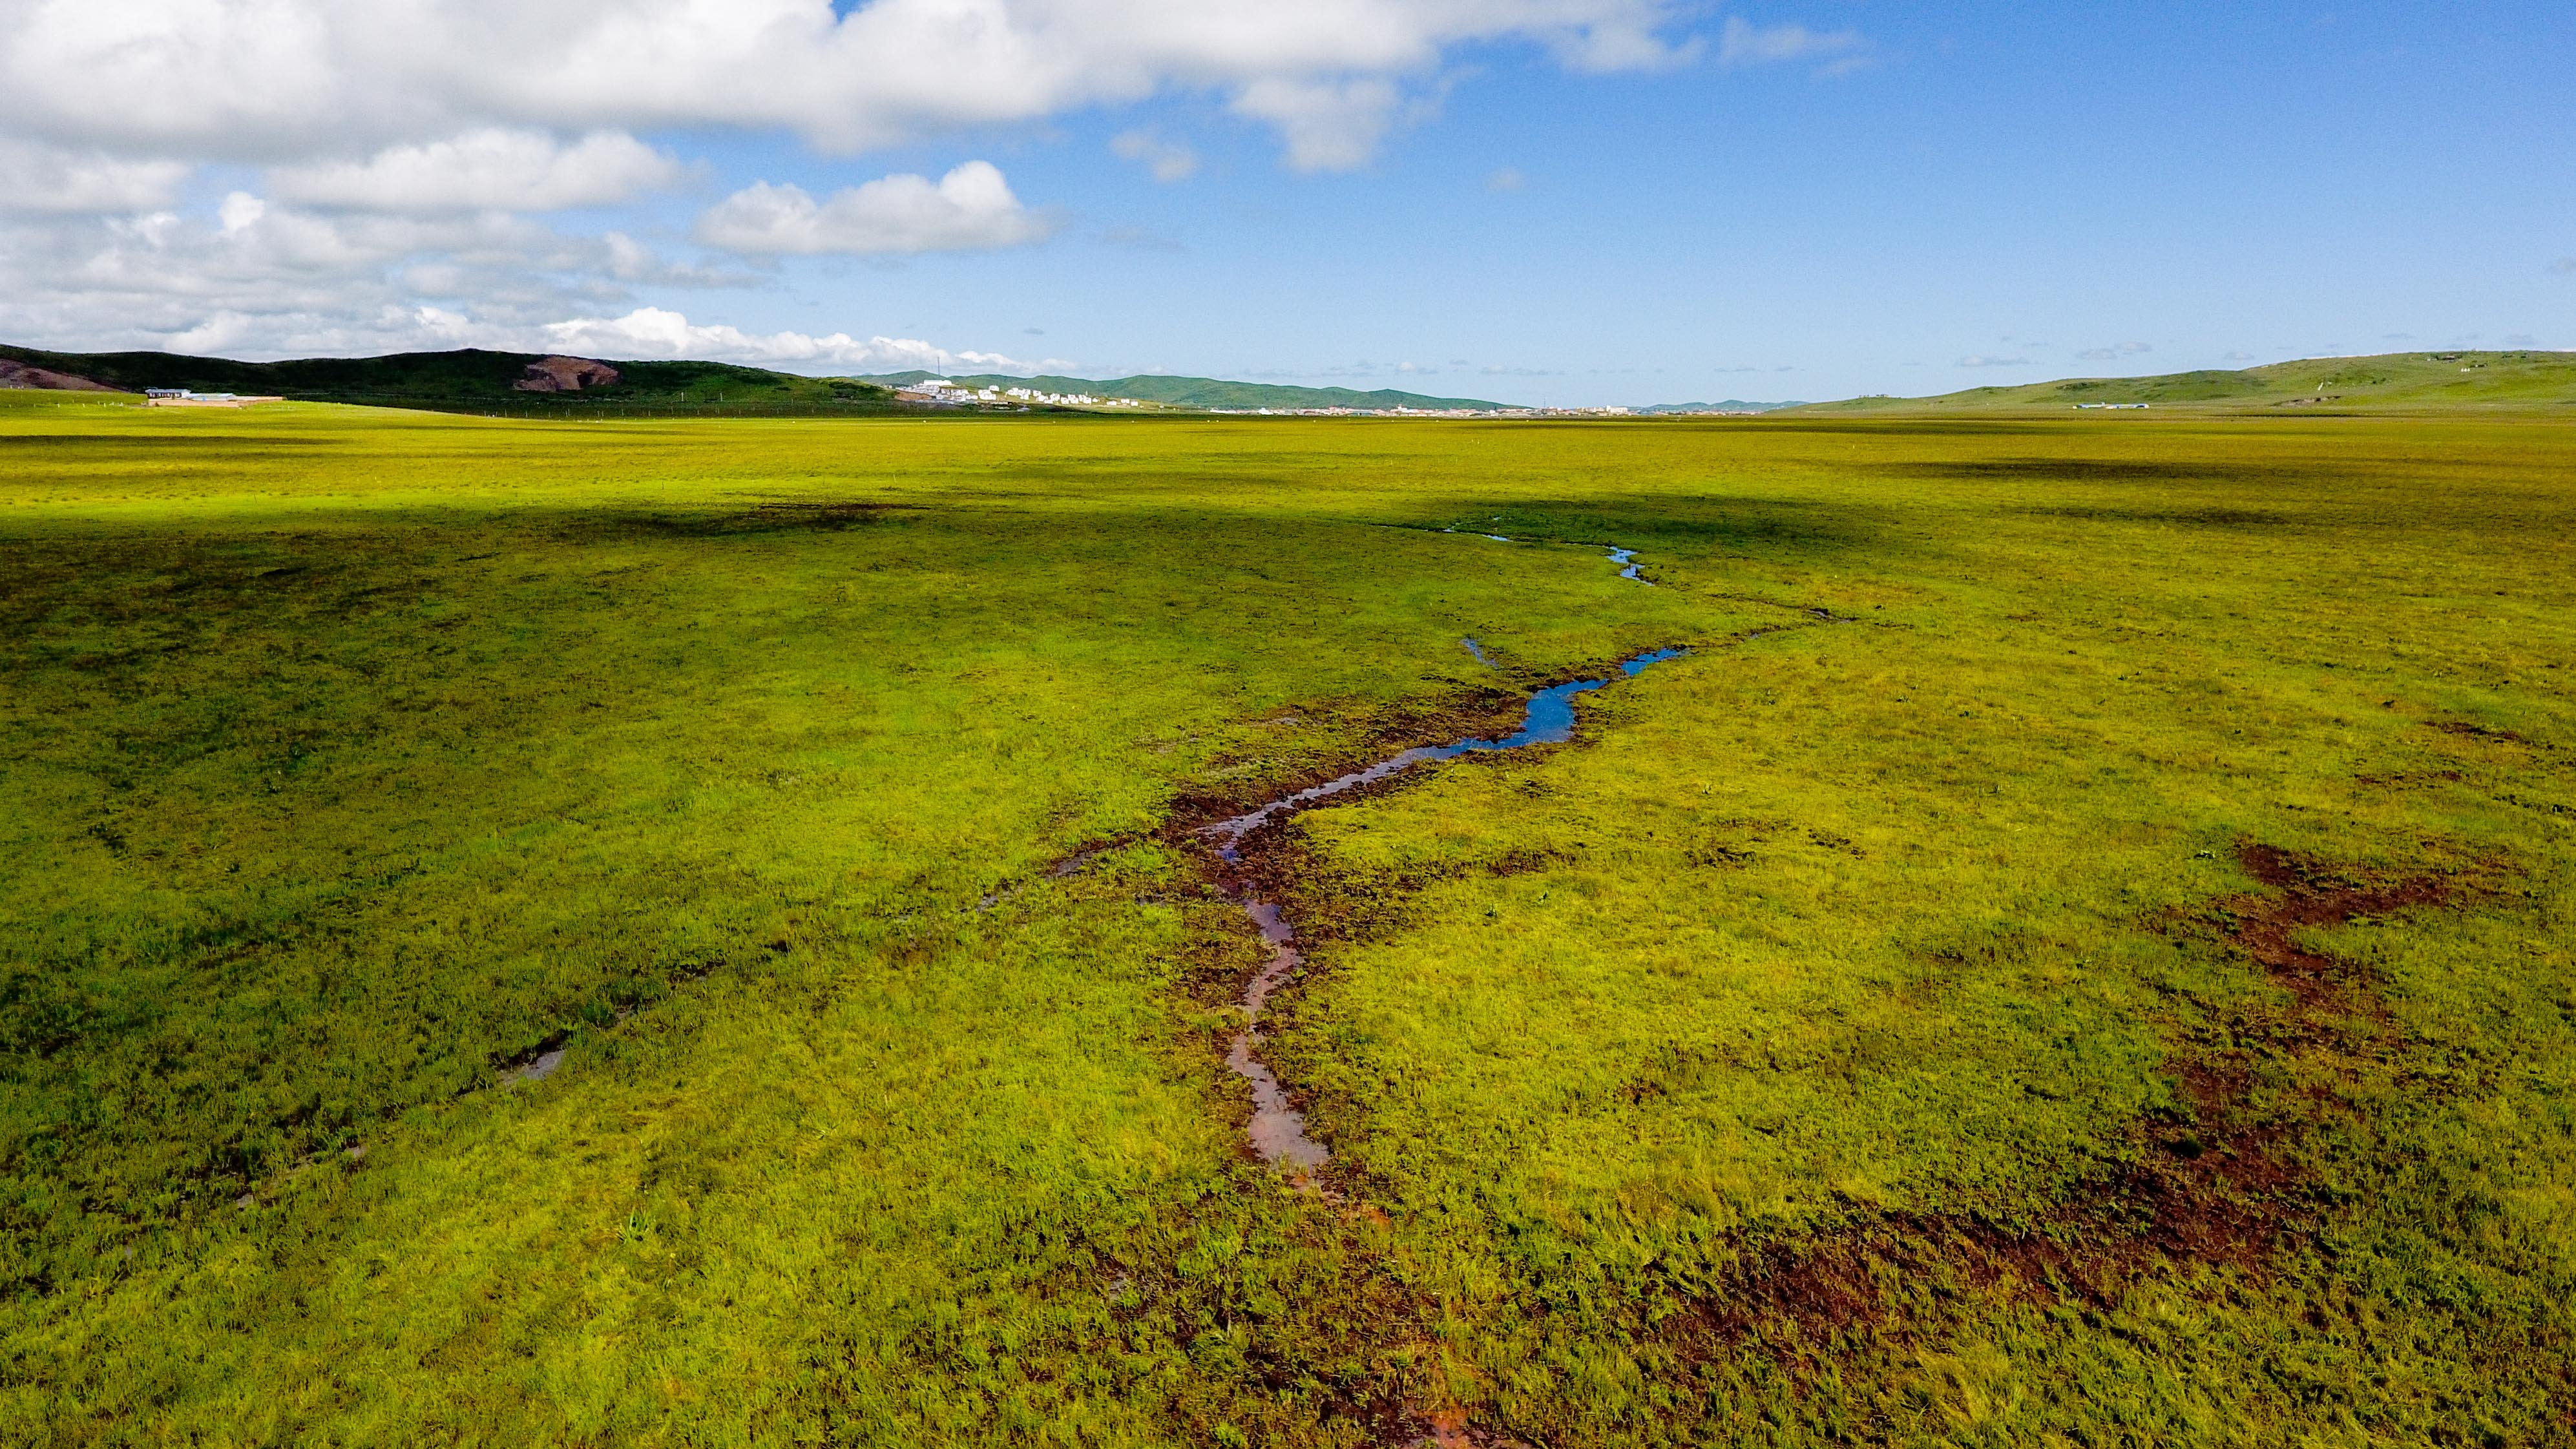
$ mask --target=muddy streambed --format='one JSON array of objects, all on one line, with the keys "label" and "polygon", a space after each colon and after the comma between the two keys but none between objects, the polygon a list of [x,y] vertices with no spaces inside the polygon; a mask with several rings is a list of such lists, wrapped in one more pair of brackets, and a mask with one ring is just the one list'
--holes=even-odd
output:
[{"label": "muddy streambed", "polygon": [[[1248,1131],[1249,1144],[1264,1161],[1287,1172],[1303,1186],[1317,1186],[1314,1174],[1330,1157],[1326,1148],[1307,1134],[1303,1114],[1294,1107],[1274,1072],[1260,1057],[1262,1013],[1270,997],[1291,978],[1302,963],[1294,931],[1276,902],[1260,899],[1244,876],[1231,872],[1227,884],[1272,950],[1268,963],[1248,982],[1239,1003],[1245,1022],[1228,1049],[1227,1066],[1251,1085],[1255,1107]],[[1500,740],[1466,739],[1444,745],[1418,747],[1200,829],[1229,868],[1239,866],[1245,840],[1261,829],[1318,802],[1388,778],[1415,766],[1477,753],[1496,753],[1571,740],[1576,725],[1574,698],[1611,684],[1609,677],[1571,680],[1537,692],[1527,700],[1521,728]],[[1621,676],[1632,677],[1685,651],[1666,647],[1619,662]]]}]

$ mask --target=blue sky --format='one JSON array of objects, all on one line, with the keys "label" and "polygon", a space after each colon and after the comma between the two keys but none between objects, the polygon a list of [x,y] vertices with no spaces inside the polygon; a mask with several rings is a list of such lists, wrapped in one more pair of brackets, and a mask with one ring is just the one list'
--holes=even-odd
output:
[{"label": "blue sky", "polygon": [[[246,354],[551,337],[569,347],[689,350],[824,372],[903,361],[899,344],[1084,374],[1166,371],[1573,404],[1831,397],[2441,346],[2576,346],[2576,6],[2316,7],[1686,7],[1637,0],[1343,1],[1342,31],[1385,18],[1393,38],[1378,50],[1247,18],[1178,58],[1154,36],[1154,4],[976,1],[1038,41],[964,103],[937,84],[982,62],[927,50],[916,74],[808,81],[790,102],[744,101],[713,80],[676,105],[567,107],[468,97],[428,67],[396,79],[436,101],[376,117],[332,71],[384,63],[359,37],[314,58],[309,141],[292,110],[212,98],[202,133],[239,139],[190,151],[163,134],[35,118],[17,164],[186,168],[149,202],[170,229],[162,265],[207,271],[177,298],[123,281],[95,302],[19,296],[38,284],[0,251],[0,327],[42,345],[195,345]],[[400,186],[437,187],[443,151],[405,170],[384,157],[486,132],[526,138],[546,179],[426,211]],[[0,230],[18,254],[77,260],[84,244],[138,252],[141,219],[58,207]],[[912,190],[835,193],[914,175]],[[935,184],[983,162],[956,197]]]}]

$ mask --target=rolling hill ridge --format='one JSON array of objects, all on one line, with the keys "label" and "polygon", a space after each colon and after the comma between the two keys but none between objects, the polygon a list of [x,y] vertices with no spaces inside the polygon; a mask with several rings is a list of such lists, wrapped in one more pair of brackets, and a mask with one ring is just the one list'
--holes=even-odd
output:
[{"label": "rolling hill ridge", "polygon": [[[0,361],[77,383],[84,380],[129,393],[165,388],[443,411],[573,414],[607,409],[670,414],[768,412],[787,414],[892,408],[890,390],[852,379],[816,378],[720,363],[689,361],[620,361],[605,366],[582,359],[470,349],[361,358],[320,358],[261,363],[150,352],[70,354],[0,346]],[[60,387],[59,383],[29,381],[20,386]]]},{"label": "rolling hill ridge", "polygon": [[2231,411],[2300,410],[2385,412],[2469,408],[2576,407],[2576,353],[2525,351],[2444,351],[2296,360],[2236,371],[2206,370],[2127,378],[2078,378],[2005,387],[1988,387],[1920,398],[1875,396],[1801,406],[1797,413],[1842,415],[1903,412],[2058,411],[2084,407],[2147,406]]}]

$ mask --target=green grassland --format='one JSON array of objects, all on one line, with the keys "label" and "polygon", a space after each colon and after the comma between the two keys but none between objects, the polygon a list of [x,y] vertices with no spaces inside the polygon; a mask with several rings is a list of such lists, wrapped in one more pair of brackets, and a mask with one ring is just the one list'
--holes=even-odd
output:
[{"label": "green grassland", "polygon": [[2411,413],[2455,416],[2465,411],[2576,411],[2576,353],[2524,351],[2453,351],[2297,360],[2237,371],[2209,370],[2141,377],[2074,379],[2008,387],[1986,387],[1926,398],[1869,397],[1803,406],[1795,411],[1817,415],[2061,411],[2087,404],[2146,404],[2151,409],[2183,409],[2201,412],[2295,411],[2352,415]]},{"label": "green grassland", "polygon": [[[0,1326],[0,1437],[12,1443],[1382,1445],[1457,1426],[1487,1445],[2554,1445],[2576,1434],[2576,433],[2558,419],[1833,419],[1409,426],[1305,421],[499,421],[312,405],[186,414],[59,399],[0,403]],[[1262,952],[1187,827],[1371,758],[1509,716],[1520,691],[1675,643],[1693,653],[1585,698],[1575,742],[1440,764],[1282,827],[1253,858],[1308,938],[1310,970],[1276,1000],[1271,1057],[1333,1152],[1331,1197],[1293,1192],[1246,1153],[1226,1002]],[[1610,543],[1638,550],[1651,588],[1614,577]]]}]

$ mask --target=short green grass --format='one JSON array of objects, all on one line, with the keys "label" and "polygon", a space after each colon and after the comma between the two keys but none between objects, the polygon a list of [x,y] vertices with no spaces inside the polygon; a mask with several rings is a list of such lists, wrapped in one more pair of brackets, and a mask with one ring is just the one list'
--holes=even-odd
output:
[{"label": "short green grass", "polygon": [[[27,1442],[1390,1444],[1443,1420],[1525,1443],[2551,1444],[2575,1431],[2576,961],[2571,961],[2570,432],[2546,421],[1444,425],[1126,422],[508,424],[307,406],[195,415],[62,403],[0,410],[5,972],[0,981],[0,1423]],[[1274,1057],[1334,1152],[1339,1204],[1289,1192],[1243,1154],[1222,1002],[1257,951],[1182,826],[1504,707],[1510,692],[1674,642],[1696,652],[1588,699],[1578,743],[1449,764],[1284,828],[1263,855],[1312,941],[1313,972],[1281,998]],[[2322,882],[2440,881],[2442,901],[2284,929],[2337,976],[2306,998],[2257,958],[2281,891],[2248,876],[2247,845],[2295,851]],[[1637,547],[1655,587],[1619,582],[1593,544]],[[512,1069],[560,1043],[560,1072],[515,1083]]]}]

